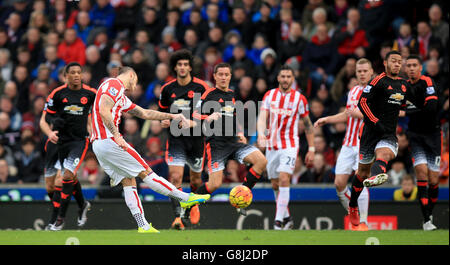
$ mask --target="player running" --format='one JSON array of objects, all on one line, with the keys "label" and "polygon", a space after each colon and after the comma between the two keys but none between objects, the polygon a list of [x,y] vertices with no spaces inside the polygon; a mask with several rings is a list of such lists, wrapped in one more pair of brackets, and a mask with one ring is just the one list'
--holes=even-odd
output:
[{"label": "player running", "polygon": [[[349,209],[350,191],[347,186],[350,175],[358,169],[359,154],[359,132],[363,125],[363,115],[358,108],[358,103],[363,90],[371,79],[373,74],[372,64],[369,60],[363,58],[356,61],[356,76],[358,84],[349,91],[347,99],[346,111],[330,116],[321,118],[316,121],[314,127],[322,126],[326,124],[334,124],[343,122],[347,122],[347,128],[340,153],[337,159],[335,172],[336,174],[334,183],[336,188],[337,196],[347,213]],[[369,201],[368,189],[364,187],[362,192],[358,199],[358,208],[360,212],[360,223],[357,227],[352,226],[353,230],[368,231],[367,221]]]},{"label": "player running", "polygon": [[[209,178],[207,182],[202,184],[196,191],[200,194],[211,194],[221,186],[223,178],[223,170],[228,159],[234,159],[241,163],[247,163],[253,165],[246,176],[243,184],[251,189],[259,180],[266,167],[267,161],[259,149],[246,143],[246,139],[241,128],[237,122],[236,108],[236,104],[234,96],[234,91],[229,88],[231,77],[231,66],[226,63],[220,63],[215,66],[213,75],[215,80],[216,86],[207,90],[202,96],[196,107],[201,110],[201,114],[196,110],[193,117],[199,120],[203,120],[204,127],[209,129],[204,130],[205,136],[207,167]],[[246,211],[238,208],[239,214],[246,215]],[[208,110],[208,106],[214,107]]]},{"label": "player running", "polygon": [[357,172],[352,182],[351,198],[349,204],[349,217],[352,224],[358,226],[360,222],[358,210],[358,199],[362,191],[364,186],[368,187],[380,185],[387,181],[388,177],[386,170],[389,161],[396,157],[398,150],[398,141],[396,135],[396,131],[399,115],[401,108],[406,106],[406,91],[409,84],[398,76],[402,65],[402,57],[400,53],[396,51],[392,51],[387,53],[384,59],[385,72],[372,79],[368,86],[364,88],[359,101],[358,106],[364,116],[364,124],[360,138],[360,159]]},{"label": "player running", "polygon": [[[309,149],[304,162],[308,165],[312,164],[315,152],[313,127],[309,115],[309,110],[307,99],[298,91],[292,88],[294,80],[294,71],[288,66],[282,66],[278,75],[279,87],[267,91],[263,99],[262,105],[258,119],[258,143],[260,147],[267,148],[266,155],[268,162],[267,167],[268,177],[271,181],[275,195],[276,205],[276,212],[274,226],[275,230],[285,230],[292,229],[294,224],[288,208],[290,196],[290,180],[294,170],[299,150],[299,120],[302,120],[305,126],[305,131]],[[268,125],[269,134],[266,136],[267,123]]]},{"label": "player running", "polygon": [[419,202],[424,220],[423,228],[426,231],[434,230],[438,228],[432,223],[432,212],[437,200],[438,196],[439,175],[440,171],[442,133],[438,118],[438,95],[435,89],[435,85],[431,78],[421,74],[422,70],[422,62],[419,56],[415,55],[410,55],[406,61],[406,73],[409,79],[410,87],[407,92],[409,101],[411,101],[412,106],[406,109],[406,113],[409,117],[408,129],[407,134],[409,139],[417,181]]},{"label": "player running", "polygon": [[142,158],[123,138],[118,129],[123,112],[146,120],[163,120],[167,119],[179,121],[178,125],[184,128],[192,125],[182,114],[171,114],[142,108],[133,103],[125,94],[126,91],[133,91],[137,84],[137,76],[134,70],[128,66],[119,69],[118,77],[107,79],[99,86],[95,100],[92,117],[92,134],[91,138],[93,150],[100,164],[111,179],[111,187],[121,183],[123,187],[125,202],[138,225],[138,233],[159,233],[145,218],[144,211],[137,191],[135,178],[140,177],[150,188],[159,193],[177,200],[184,209],[208,200],[211,195],[202,195],[190,194],[180,191],[172,184],[152,171]]},{"label": "player running", "polygon": [[[66,79],[66,84],[58,88],[54,89],[47,99],[46,108],[44,115],[44,120],[41,124],[44,132],[49,136],[49,140],[53,143],[57,143],[57,154],[59,162],[62,167],[62,186],[61,190],[57,196],[53,196],[53,203],[55,208],[59,208],[56,221],[52,226],[49,226],[50,230],[57,231],[61,230],[64,225],[64,221],[69,203],[73,193],[79,207],[78,218],[78,226],[83,226],[87,220],[87,212],[91,207],[89,202],[85,200],[82,192],[81,185],[77,178],[77,172],[83,160],[87,150],[89,142],[88,137],[88,119],[92,105],[94,101],[96,90],[86,85],[81,83],[81,65],[76,62],[70,62],[64,69]],[[53,146],[46,147],[54,150],[48,150],[49,161],[46,168],[53,167],[56,153]],[[48,124],[52,124],[53,128],[51,130]]]},{"label": "player running", "polygon": [[[191,76],[193,61],[193,57],[190,51],[186,50],[179,50],[172,55],[170,59],[170,67],[176,74],[176,79],[168,82],[161,87],[161,91],[159,103],[160,111],[174,113],[183,113],[187,119],[192,119],[194,95],[198,95],[198,99],[209,88],[204,81]],[[204,140],[200,128],[199,135],[194,136],[194,128],[187,129],[186,135],[174,136],[171,132],[166,143],[166,162],[169,167],[169,180],[176,188],[181,189],[185,164],[189,165],[190,171],[190,177],[191,191],[195,192],[198,187],[202,184],[201,174],[203,170],[204,144]],[[186,222],[190,219],[190,223],[194,225],[198,223],[200,219],[200,213],[198,205],[185,210],[183,215],[182,210],[177,200],[171,198],[175,219],[170,227],[180,230],[184,230]],[[162,124],[164,128],[168,128],[170,124],[170,120],[163,120]]]}]

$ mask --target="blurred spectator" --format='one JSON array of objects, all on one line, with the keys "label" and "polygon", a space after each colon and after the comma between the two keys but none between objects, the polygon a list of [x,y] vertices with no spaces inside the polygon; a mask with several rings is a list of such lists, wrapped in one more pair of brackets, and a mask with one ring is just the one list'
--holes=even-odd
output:
[{"label": "blurred spectator", "polygon": [[337,26],[337,24],[341,24],[346,22],[347,15],[349,8],[349,4],[347,0],[334,0],[334,4],[330,11],[330,21],[333,21]]},{"label": "blurred spectator", "polygon": [[432,30],[432,34],[440,39],[443,47],[447,47],[449,36],[449,26],[448,22],[443,20],[442,17],[443,13],[442,12],[442,8],[437,4],[432,4],[428,11],[429,19],[429,23],[431,27]]},{"label": "blurred spectator", "polygon": [[11,80],[13,72],[13,68],[14,66],[10,56],[11,54],[8,49],[5,48],[1,48],[0,51],[0,78],[5,81],[7,81]]},{"label": "blurred spectator", "polygon": [[0,158],[0,182],[1,184],[8,183],[17,183],[17,178],[9,174],[9,166],[7,161],[5,160],[7,159]]},{"label": "blurred spectator", "polygon": [[169,51],[172,52],[181,49],[182,45],[177,39],[175,34],[176,32],[174,28],[172,27],[165,27],[161,34],[161,44],[169,47]]},{"label": "blurred spectator", "polygon": [[240,164],[235,160],[230,159],[227,163],[223,177],[223,183],[228,183],[243,182],[247,173],[246,167],[244,164]]},{"label": "blurred spectator", "polygon": [[447,76],[442,72],[440,70],[439,66],[439,62],[435,59],[431,59],[427,61],[426,61],[424,66],[425,70],[425,75],[426,75],[433,79],[437,88],[439,94],[442,94],[444,90],[448,88],[449,87],[448,76]]},{"label": "blurred spectator", "polygon": [[297,56],[298,61],[301,62],[301,56],[308,42],[302,35],[302,25],[298,22],[294,21],[290,23],[289,31],[288,35],[286,39],[282,41],[279,48],[280,54],[280,63],[285,63],[287,59],[288,59],[294,56]]},{"label": "blurred spectator", "polygon": [[17,173],[17,167],[15,166],[15,162],[14,153],[11,148],[0,141],[0,160],[6,160],[7,164],[8,164],[9,172],[14,172],[14,174],[11,173],[11,175],[16,175]]},{"label": "blurred spectator", "polygon": [[430,26],[427,22],[423,21],[422,21],[417,24],[417,32],[418,52],[424,62],[428,59],[428,52],[431,47],[438,47],[440,51],[441,49],[441,40],[435,36],[433,34]]},{"label": "blurred spectator", "polygon": [[42,96],[37,96],[33,99],[32,103],[32,107],[31,110],[23,114],[23,122],[30,121],[35,130],[34,132],[36,137],[40,138],[42,137],[39,122],[40,124],[40,119],[46,102],[46,98]]},{"label": "blurred spectator", "polygon": [[[248,57],[247,51],[244,45],[239,43],[234,46],[234,48],[232,52],[232,56],[229,60],[230,65],[234,68],[235,68],[237,64],[241,64],[245,69],[246,73],[248,73],[253,69],[255,65],[253,61]],[[258,62],[262,60],[258,58]]]},{"label": "blurred spectator", "polygon": [[183,40],[184,40],[184,43],[183,48],[184,48],[190,51],[193,55],[198,57],[202,57],[203,55],[198,52],[198,49],[199,39],[195,30],[191,29],[187,29],[185,32]]},{"label": "blurred spectator", "polygon": [[[92,4],[90,0],[80,0],[78,1],[77,2],[77,7],[79,8],[72,8],[72,10],[70,12],[69,17],[67,20],[67,27],[74,27],[76,23],[78,18],[78,14],[81,12],[87,12],[88,14],[89,15],[89,11],[91,10],[92,6]],[[89,17],[89,25],[91,20],[90,15]],[[86,45],[88,44],[86,43],[85,43]]]},{"label": "blurred spectator", "polygon": [[21,141],[21,149],[15,153],[16,164],[18,168],[18,173],[17,177],[18,179],[18,183],[28,183],[32,182],[36,183],[39,182],[40,177],[43,172],[43,163],[42,158],[38,150],[35,149],[36,143],[32,138],[26,138]]},{"label": "blurred spectator", "polygon": [[208,36],[205,41],[202,41],[199,45],[198,51],[200,54],[204,54],[204,53],[208,47],[214,47],[221,52],[225,49],[225,45],[223,42],[223,32],[221,28],[219,27],[213,27],[215,28],[211,28],[208,32]]},{"label": "blurred spectator", "polygon": [[8,34],[5,28],[0,27],[0,48],[5,48],[9,50],[13,50],[13,48],[9,40]]},{"label": "blurred spectator", "polygon": [[401,180],[401,188],[395,190],[393,196],[394,201],[416,201],[418,189],[414,182],[414,179],[409,175],[405,175]]},{"label": "blurred spectator", "polygon": [[73,62],[77,62],[83,66],[86,62],[86,56],[85,49],[86,47],[81,39],[77,35],[76,29],[71,28],[65,30],[64,37],[63,41],[59,44],[58,49],[58,57],[67,63]]},{"label": "blurred spectator", "polygon": [[313,11],[312,16],[312,21],[308,23],[301,25],[305,25],[304,26],[303,36],[307,39],[311,41],[314,35],[316,35],[319,25],[324,25],[325,27],[326,34],[330,37],[332,36],[335,29],[335,25],[331,22],[327,20],[327,10],[321,7],[318,7]]},{"label": "blurred spectator", "polygon": [[[290,34],[290,30],[291,26],[294,21],[292,15],[292,10],[290,9],[281,9],[280,12],[280,23],[279,34],[280,34],[278,42],[279,41],[284,41],[288,40]],[[280,47],[280,45],[276,45],[279,47]]]},{"label": "blurred spectator", "polygon": [[222,60],[219,53],[216,48],[212,47],[209,47],[205,52],[204,56],[205,58],[203,66],[203,73],[201,73],[201,79],[212,84],[214,83],[213,72],[214,74],[214,68],[218,63],[222,62]]},{"label": "blurred spectator", "polygon": [[[21,65],[19,66],[23,66],[27,68],[27,72],[30,73],[37,67],[36,61],[32,61],[31,54],[27,47],[25,46],[19,46],[17,49],[17,55],[16,66]],[[43,55],[43,50],[42,53]]]},{"label": "blurred spectator", "polygon": [[78,179],[83,183],[94,185],[98,185],[103,178],[104,177],[104,173],[97,160],[94,153],[90,151],[88,151],[84,159],[80,172],[78,176]]},{"label": "blurred spectator", "polygon": [[277,76],[278,76],[280,66],[277,62],[277,55],[273,49],[271,48],[265,48],[261,54],[261,58],[262,64],[257,66],[256,69],[256,77],[259,78],[264,78],[269,88],[274,88],[278,86]]},{"label": "blurred spectator", "polygon": [[120,32],[125,30],[128,31],[131,36],[135,35],[136,26],[140,17],[136,14],[139,14],[141,10],[141,6],[140,1],[136,0],[128,0],[123,2],[126,4],[118,6],[115,10],[114,28],[115,32]]},{"label": "blurred spectator", "polygon": [[[207,35],[209,28],[208,24],[207,23],[202,17],[201,10],[196,8],[195,8],[190,12],[188,20],[189,18],[188,28],[193,30],[196,32],[199,39],[199,42],[204,40]],[[197,2],[199,1],[195,1],[193,2]],[[185,11],[188,12],[189,10]],[[202,1],[204,0],[199,0]]]},{"label": "blurred spectator", "polygon": [[[57,80],[58,78],[58,73],[59,69],[64,67],[65,66],[65,62],[61,59],[58,56],[58,48],[55,46],[49,45],[45,47],[44,55],[45,61],[41,63],[47,65],[50,69],[51,71],[50,76],[52,79]],[[38,68],[35,68],[31,74],[32,78],[36,78],[38,73]]]},{"label": "blurred spectator", "polygon": [[375,55],[379,52],[380,46],[383,42],[389,39],[390,33],[388,29],[392,20],[390,7],[386,0],[373,1],[367,0],[361,0],[358,4],[358,8],[360,12],[360,16],[361,18],[360,22],[361,26],[366,32],[366,36],[368,40],[369,44],[369,51],[366,51],[370,54],[369,58],[372,58],[373,53]]},{"label": "blurred spectator", "polygon": [[374,70],[374,74],[376,75],[380,74],[385,71],[385,67],[383,63],[386,54],[392,50],[392,45],[390,41],[384,41],[386,42],[382,43],[377,55],[376,55],[372,61],[373,68]]},{"label": "blurred spectator", "polygon": [[105,28],[108,35],[108,37],[113,38],[115,34],[113,30],[115,18],[115,11],[111,4],[110,4],[108,0],[96,0],[94,5],[89,14],[90,14],[91,21],[93,26],[96,27],[101,27]]},{"label": "blurred spectator", "polygon": [[124,119],[124,121],[125,125],[124,126],[124,139],[139,153],[144,153],[145,151],[145,143],[144,139],[141,138],[140,131],[140,127],[137,119],[135,118],[128,118]]},{"label": "blurred spectator", "polygon": [[331,88],[334,81],[334,73],[336,69],[337,61],[336,51],[335,47],[332,43],[330,38],[327,34],[326,25],[322,24],[317,27],[317,32],[306,46],[303,52],[302,66],[308,71],[311,78],[312,79],[313,87],[312,95],[315,95],[315,92],[319,87],[321,83],[326,83],[327,88]]},{"label": "blurred spectator", "polygon": [[228,31],[230,31],[234,30],[240,33],[241,37],[242,35],[242,40],[246,47],[250,47],[253,40],[252,28],[252,24],[248,21],[249,19],[246,13],[246,12],[245,8],[241,6],[236,6],[238,7],[233,8],[231,16],[231,21],[228,27]]},{"label": "blurred spectator", "polygon": [[67,21],[67,20],[69,16],[69,9],[66,3],[68,1],[62,0],[55,0],[53,4],[49,6],[49,20],[50,22],[55,23],[59,21],[63,21],[63,22]]},{"label": "blurred spectator", "polygon": [[141,19],[138,23],[138,24],[140,28],[144,28],[148,33],[150,42],[155,45],[159,44],[161,39],[161,34],[163,26],[158,16],[158,15],[157,11],[153,8],[144,8],[142,12]]},{"label": "blurred spectator", "polygon": [[26,25],[26,23],[23,23],[21,16],[16,12],[11,12],[6,22],[7,27],[6,28],[9,40],[9,42],[13,50],[15,50],[19,44],[22,36],[25,32],[24,31],[23,25]]},{"label": "blurred spectator", "polygon": [[0,112],[5,113],[9,116],[10,120],[10,128],[14,131],[16,131],[20,130],[21,125],[22,121],[22,116],[20,112],[18,110],[13,104],[11,100],[8,96],[4,95],[3,95],[1,96],[0,97]]},{"label": "blurred spectator", "polygon": [[139,84],[144,87],[147,87],[148,85],[154,77],[154,69],[152,65],[150,64],[145,56],[144,51],[139,48],[137,48],[131,51],[131,61],[129,62],[129,66],[133,68],[135,71],[137,75]]},{"label": "blurred spectator", "polygon": [[[344,66],[337,74],[334,82],[331,87],[330,92],[332,99],[337,103],[344,105],[346,104],[346,96],[348,92],[349,84],[352,78],[355,78],[356,62],[356,58],[348,58]],[[354,87],[353,85],[350,89]]]},{"label": "blurred spectator", "polygon": [[369,46],[366,36],[366,32],[360,25],[360,14],[357,8],[349,8],[347,15],[347,23],[338,29],[335,33],[333,38],[336,43],[338,52],[343,58],[342,59],[344,60],[350,57],[354,57],[359,58],[365,57],[366,53],[365,49]]},{"label": "blurred spectator", "polygon": [[101,59],[104,63],[108,63],[110,60],[110,56],[113,44],[109,39],[107,34],[103,31],[101,31],[95,34],[91,34],[90,36],[93,35],[92,40],[91,40],[87,42],[91,43],[99,48]]},{"label": "blurred spectator", "polygon": [[[30,22],[28,26],[31,28],[37,28],[41,34],[47,34],[51,27],[46,14],[45,15],[45,10],[36,10],[32,12],[30,18]],[[35,1],[35,3],[39,3],[40,2],[45,4],[45,2],[43,1]]]},{"label": "blurred spectator", "polygon": [[[222,57],[223,61],[228,62],[231,58],[233,54],[233,49],[234,51],[235,46],[241,43],[241,36],[239,32],[235,30],[230,30],[225,36],[225,40],[226,46],[222,53]],[[244,47],[245,49],[245,44]]]},{"label": "blurred spectator", "polygon": [[261,55],[263,51],[267,48],[268,48],[268,44],[264,35],[260,34],[256,34],[253,42],[252,47],[248,52],[248,58],[256,65],[260,65],[262,64],[262,60]]},{"label": "blurred spectator", "polygon": [[220,8],[218,4],[216,3],[211,2],[207,4],[206,9],[206,22],[209,28],[210,29],[216,27],[218,27],[225,31],[226,27],[226,26],[224,22],[219,19],[220,12]]},{"label": "blurred spectator", "polygon": [[388,181],[394,185],[399,185],[401,181],[407,174],[405,167],[405,166],[402,161],[397,161],[393,163],[392,162],[391,169],[387,172],[389,176],[389,177]]},{"label": "blurred spectator", "polygon": [[101,59],[101,56],[100,51],[98,47],[94,45],[91,45],[86,48],[86,65],[90,70],[91,78],[89,83],[87,83],[90,87],[97,88],[100,84],[102,79],[106,76],[107,76],[106,65]]},{"label": "blurred spectator", "polygon": [[[279,27],[279,23],[272,18],[271,17],[271,8],[270,4],[266,2],[262,2],[259,11],[261,16],[258,21],[254,21],[253,29],[255,34],[261,34],[267,41],[268,46],[277,49],[277,36],[276,32]],[[252,35],[255,36],[257,35]]]},{"label": "blurred spectator", "polygon": [[79,11],[77,15],[76,22],[73,27],[76,31],[77,35],[83,42],[86,47],[88,44],[88,40],[92,31],[94,27],[91,23],[89,13],[85,11]]},{"label": "blurred spectator", "polygon": [[168,176],[168,166],[164,158],[164,154],[161,148],[162,145],[160,139],[157,137],[150,137],[146,142],[146,151],[143,153],[145,154],[143,158],[152,169],[154,172],[160,176]]},{"label": "blurred spectator", "polygon": [[321,8],[327,12],[329,9],[328,5],[322,0],[308,0],[308,4],[303,8],[302,17],[301,15],[302,20],[301,23],[305,28],[307,24],[308,25],[312,25],[314,23],[313,20],[313,14],[316,9]]},{"label": "blurred spectator", "polygon": [[394,50],[401,51],[403,47],[409,47],[411,52],[412,51],[414,52],[412,53],[417,53],[418,49],[418,45],[417,40],[412,34],[412,32],[411,25],[407,22],[405,22],[400,25],[398,37],[394,40],[392,50]]},{"label": "blurred spectator", "polygon": [[336,160],[336,156],[333,149],[329,147],[326,140],[324,136],[320,135],[316,135],[314,139],[314,145],[316,149],[316,154],[320,154],[323,155],[324,163],[331,168],[335,166]]},{"label": "blurred spectator", "polygon": [[[132,45],[132,49],[137,48],[141,49],[143,52],[147,62],[152,65],[154,65],[156,61],[156,57],[155,46],[150,41],[149,35],[147,31],[144,29],[139,29],[136,31],[135,38],[135,42],[133,46]],[[126,57],[130,55],[128,54],[124,57],[124,61],[127,61]]]},{"label": "blurred spectator", "polygon": [[323,183],[321,182],[328,183],[333,183],[334,181],[334,175],[332,171],[330,166],[326,163],[324,155],[321,153],[317,153],[316,151],[313,162],[313,166],[312,168],[308,168],[306,172],[299,179],[300,183],[304,182]]},{"label": "blurred spectator", "polygon": [[169,75],[170,73],[169,68],[167,64],[163,63],[159,63],[156,67],[156,75],[154,80],[147,86],[145,94],[145,99],[148,105],[155,103],[159,100],[159,95],[157,96],[155,92],[156,88],[159,87],[159,88],[167,82],[171,80],[173,78]]}]

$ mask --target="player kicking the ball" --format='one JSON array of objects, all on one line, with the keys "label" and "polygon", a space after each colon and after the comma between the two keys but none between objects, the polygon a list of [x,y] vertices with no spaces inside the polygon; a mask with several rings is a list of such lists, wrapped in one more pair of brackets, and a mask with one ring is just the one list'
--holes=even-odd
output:
[{"label": "player kicking the ball", "polygon": [[136,88],[137,82],[137,76],[134,70],[129,67],[124,67],[119,70],[118,78],[111,78],[104,81],[99,88],[95,100],[92,116],[92,129],[93,133],[91,138],[93,150],[96,155],[99,162],[111,179],[111,185],[114,186],[121,183],[123,186],[125,201],[138,225],[138,232],[145,233],[159,233],[145,218],[143,208],[137,192],[135,177],[140,177],[150,188],[159,193],[174,199],[180,202],[181,207],[188,208],[200,203],[203,203],[210,198],[210,195],[204,195],[190,194],[180,191],[172,184],[152,171],[151,169],[142,158],[123,138],[119,132],[118,127],[121,118],[122,112],[126,112],[139,118],[151,120],[163,120],[167,119],[174,120],[183,128],[190,127],[190,122],[181,114],[171,114],[142,108],[133,103],[125,94],[125,90],[132,91]]},{"label": "player kicking the ball", "polygon": [[[203,120],[206,147],[207,167],[209,175],[208,181],[204,183],[197,189],[197,193],[202,194],[211,194],[221,186],[223,178],[223,170],[228,159],[234,159],[241,163],[253,164],[245,178],[243,185],[251,189],[259,181],[267,163],[266,159],[259,149],[252,145],[246,144],[246,139],[237,121],[236,108],[236,103],[234,97],[234,91],[228,88],[231,80],[231,66],[226,63],[218,63],[214,69],[214,77],[216,86],[206,91],[202,96],[196,107],[201,107],[201,114],[196,110],[193,117],[198,121]],[[246,211],[238,208],[239,214],[246,215]],[[214,108],[208,108],[209,105]]]},{"label": "player kicking the ball", "polygon": [[[347,129],[341,150],[336,163],[336,176],[334,182],[339,200],[348,213],[349,208],[350,192],[347,186],[349,178],[353,171],[357,171],[359,158],[359,132],[363,125],[363,116],[358,107],[358,102],[363,90],[371,79],[373,74],[372,64],[369,60],[363,58],[356,61],[356,76],[358,84],[353,88],[349,92],[345,111],[331,116],[321,118],[314,123],[315,127],[344,122],[347,122]],[[352,226],[352,229],[362,231],[368,231],[367,221],[369,200],[368,188],[364,188],[358,199],[358,205],[360,213],[360,224],[357,226]]]},{"label": "player kicking the ball", "polygon": [[[276,213],[274,225],[275,230],[285,230],[292,229],[293,225],[293,219],[290,215],[288,207],[290,196],[290,182],[299,150],[299,120],[302,120],[305,126],[305,131],[309,149],[304,162],[308,165],[312,164],[314,157],[315,150],[314,145],[314,133],[312,124],[309,115],[309,110],[306,98],[298,91],[292,88],[294,80],[294,71],[288,66],[282,66],[278,76],[279,87],[274,89],[267,91],[263,99],[262,105],[258,119],[258,144],[263,148],[267,148],[266,155],[268,161],[267,168],[268,176],[271,181],[275,195],[276,203]],[[269,127],[269,135],[266,136],[266,127],[267,123]]]}]

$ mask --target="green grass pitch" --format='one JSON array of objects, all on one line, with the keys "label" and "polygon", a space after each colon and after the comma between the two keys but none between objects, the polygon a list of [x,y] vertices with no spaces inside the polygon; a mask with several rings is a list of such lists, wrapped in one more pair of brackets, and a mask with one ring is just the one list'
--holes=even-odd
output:
[{"label": "green grass pitch", "polygon": [[26,230],[1,230],[0,235],[0,245],[62,245],[69,244],[92,245],[364,245],[368,244],[391,245],[449,245],[449,230],[424,231],[420,230],[370,231],[365,232],[338,230],[295,230],[285,231],[263,230],[187,230],[183,231],[163,230],[158,234],[140,234],[135,230],[67,230],[58,232]]}]

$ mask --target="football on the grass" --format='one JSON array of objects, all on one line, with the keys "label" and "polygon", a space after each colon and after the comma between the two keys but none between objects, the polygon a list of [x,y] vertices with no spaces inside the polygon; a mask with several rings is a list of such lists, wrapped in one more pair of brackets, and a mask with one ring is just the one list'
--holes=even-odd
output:
[{"label": "football on the grass", "polygon": [[234,187],[230,192],[229,196],[229,200],[231,205],[236,208],[245,208],[249,206],[251,204],[253,195],[251,191],[248,187],[241,185],[238,186]]}]

